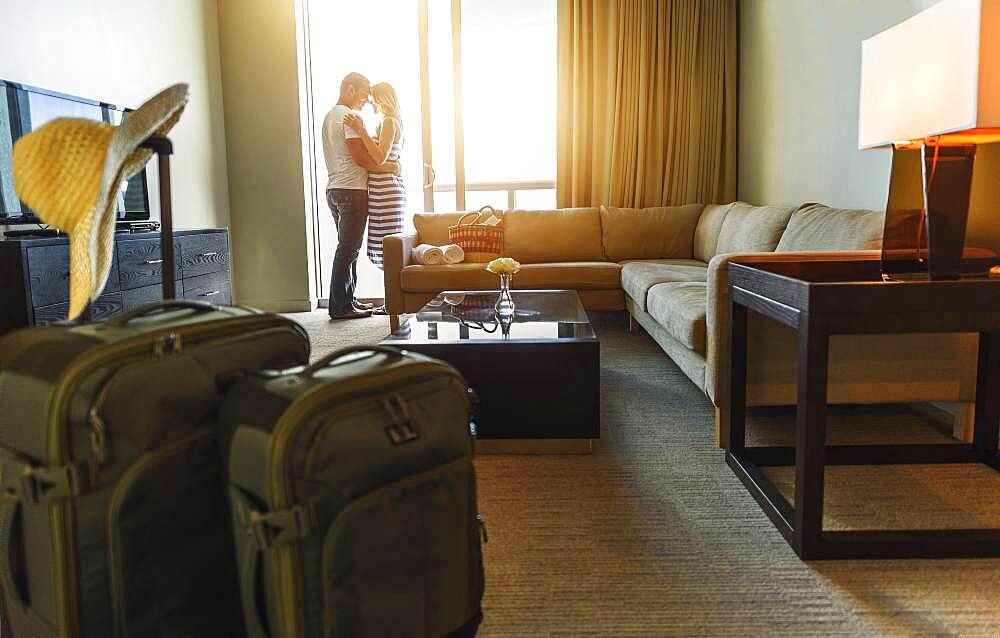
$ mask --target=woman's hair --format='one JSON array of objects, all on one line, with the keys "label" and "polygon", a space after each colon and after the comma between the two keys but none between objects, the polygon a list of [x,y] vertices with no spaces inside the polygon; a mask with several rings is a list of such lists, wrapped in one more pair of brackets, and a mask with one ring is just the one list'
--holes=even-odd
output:
[{"label": "woman's hair", "polygon": [[385,116],[396,118],[401,124],[401,114],[396,92],[392,86],[386,82],[382,82],[371,86],[370,90],[371,94],[371,99],[377,110]]}]

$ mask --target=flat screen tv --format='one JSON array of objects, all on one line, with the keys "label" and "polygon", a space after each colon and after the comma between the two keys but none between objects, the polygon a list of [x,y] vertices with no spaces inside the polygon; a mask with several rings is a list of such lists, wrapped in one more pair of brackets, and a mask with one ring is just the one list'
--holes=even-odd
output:
[{"label": "flat screen tv", "polygon": [[[132,110],[107,103],[38,88],[0,79],[0,225],[29,224],[43,223],[31,209],[17,197],[14,187],[12,164],[12,145],[22,136],[58,117],[87,118],[118,125]],[[124,184],[117,197],[117,216],[120,221],[148,220],[150,216],[146,173],[143,169]]]}]

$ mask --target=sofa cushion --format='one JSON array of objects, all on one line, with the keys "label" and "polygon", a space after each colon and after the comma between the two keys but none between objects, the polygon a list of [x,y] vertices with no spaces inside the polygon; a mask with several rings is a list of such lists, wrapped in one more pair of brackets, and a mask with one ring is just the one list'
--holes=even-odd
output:
[{"label": "sofa cushion", "polygon": [[717,249],[721,228],[727,214],[734,204],[712,204],[705,206],[697,224],[693,244],[693,257],[706,263],[717,254]]},{"label": "sofa cushion", "polygon": [[706,292],[707,284],[703,282],[671,282],[654,285],[648,292],[648,313],[673,337],[697,353],[704,355],[706,348]]},{"label": "sofa cushion", "polygon": [[647,311],[647,297],[649,289],[658,284],[666,282],[684,282],[688,281],[703,282],[707,280],[707,264],[701,261],[686,259],[678,260],[653,260],[631,261],[623,263],[621,272],[622,286],[626,292],[643,311]]},{"label": "sofa cushion", "polygon": [[582,262],[601,261],[605,259],[602,245],[600,213],[598,208],[570,208],[553,210],[509,210],[504,215],[504,254],[524,263]]},{"label": "sofa cushion", "polygon": [[778,244],[795,207],[764,206],[758,207],[741,202],[737,202],[730,208],[722,224],[716,249],[716,254],[723,254],[741,252],[773,252]]},{"label": "sofa cushion", "polygon": [[[615,262],[574,262],[522,264],[521,271],[513,276],[512,287],[516,289],[541,289],[612,290],[621,288],[621,266]],[[484,270],[483,264],[473,263],[432,266],[411,265],[404,267],[401,273],[401,285],[404,292],[438,292],[446,290],[489,290],[498,288],[498,277]]]},{"label": "sofa cushion", "polygon": [[845,251],[879,249],[881,245],[884,215],[881,211],[854,209],[834,209],[821,204],[810,203],[803,205],[793,213],[783,234],[776,248],[777,252]]},{"label": "sofa cushion", "polygon": [[700,203],[682,206],[637,208],[600,207],[600,213],[604,252],[608,260],[619,261],[627,259],[656,259],[663,258],[690,259],[693,254],[693,238],[699,218],[704,207]]},{"label": "sofa cushion", "polygon": [[414,213],[414,226],[418,234],[417,244],[445,245],[449,243],[449,227],[455,225],[466,212],[443,212],[439,213]]}]

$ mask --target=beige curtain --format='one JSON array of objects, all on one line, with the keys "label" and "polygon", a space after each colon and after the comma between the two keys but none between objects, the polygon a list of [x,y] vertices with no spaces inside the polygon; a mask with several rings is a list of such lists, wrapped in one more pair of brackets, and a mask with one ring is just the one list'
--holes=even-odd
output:
[{"label": "beige curtain", "polygon": [[558,0],[558,74],[557,199],[559,207],[608,205],[634,207],[734,201],[736,192],[737,0]]}]

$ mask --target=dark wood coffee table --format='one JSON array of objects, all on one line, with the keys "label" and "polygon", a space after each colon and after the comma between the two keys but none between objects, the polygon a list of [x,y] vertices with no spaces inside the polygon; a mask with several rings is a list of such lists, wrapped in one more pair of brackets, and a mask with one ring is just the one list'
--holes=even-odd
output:
[{"label": "dark wood coffee table", "polygon": [[[945,557],[1000,557],[1000,529],[951,529],[827,531],[823,527],[825,468],[829,465],[980,463],[999,471],[998,440],[1000,433],[1000,277],[987,276],[950,281],[882,281],[878,260],[846,261],[755,262],[750,258],[729,265],[730,323],[730,369],[721,409],[728,411],[729,422],[727,462],[798,555],[804,559]],[[973,442],[968,444],[826,445],[827,378],[831,334],[927,333],[979,333],[978,371]],[[747,317],[749,309],[794,329],[798,334],[798,399],[794,447],[751,447],[746,445]],[[795,466],[794,505],[784,497],[761,469],[768,466]],[[972,270],[988,270],[995,260],[978,265],[970,262]]]},{"label": "dark wood coffee table", "polygon": [[557,290],[511,291],[517,310],[508,325],[498,319],[493,307],[499,292],[461,291],[441,293],[380,343],[440,358],[456,366],[479,396],[480,402],[477,419],[477,453],[587,453],[600,434],[600,371],[598,338],[575,291]]}]

